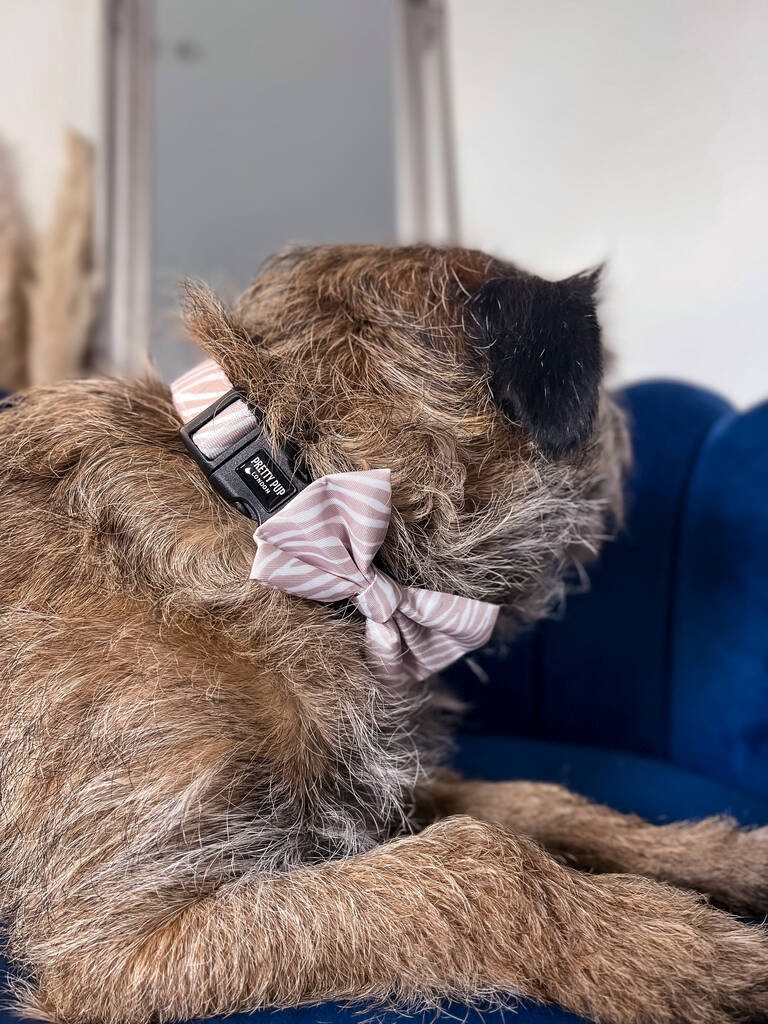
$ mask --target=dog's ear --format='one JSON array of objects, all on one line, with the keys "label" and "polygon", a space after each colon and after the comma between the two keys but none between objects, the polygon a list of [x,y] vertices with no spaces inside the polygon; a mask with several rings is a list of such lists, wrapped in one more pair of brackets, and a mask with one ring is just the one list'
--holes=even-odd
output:
[{"label": "dog's ear", "polygon": [[469,307],[480,346],[486,350],[491,370],[491,387],[496,404],[509,418],[521,424],[545,453],[557,457],[575,448],[590,435],[596,418],[602,369],[602,347],[595,305],[601,267],[557,282],[515,272],[487,281],[470,300]]},{"label": "dog's ear", "polygon": [[234,386],[248,389],[248,384],[253,375],[254,361],[259,348],[259,339],[251,336],[217,297],[203,285],[187,280],[184,285],[183,310],[184,323],[188,334],[224,371]]}]

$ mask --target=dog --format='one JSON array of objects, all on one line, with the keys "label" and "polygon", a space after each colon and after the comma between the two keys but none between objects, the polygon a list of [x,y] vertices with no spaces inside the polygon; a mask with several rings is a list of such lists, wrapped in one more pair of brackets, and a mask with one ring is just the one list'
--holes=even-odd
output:
[{"label": "dog", "polygon": [[[349,599],[318,602],[250,578],[254,522],[220,493],[189,452],[168,387],[153,377],[143,380],[90,379],[31,389],[0,414],[2,617],[0,635],[2,698],[0,859],[2,906],[18,1004],[27,1016],[66,1023],[167,1021],[336,999],[419,1009],[455,998],[477,1006],[529,997],[610,1024],[727,1024],[768,1014],[768,938],[698,895],[738,912],[759,913],[768,907],[768,830],[741,830],[728,818],[657,826],[594,804],[554,784],[466,781],[444,767],[456,707],[433,678],[388,679],[375,669],[366,619]],[[563,596],[569,568],[594,555],[620,518],[628,444],[624,418],[604,387],[594,271],[552,283],[478,252],[458,248],[334,246],[290,250],[273,258],[231,310],[200,287],[189,287],[186,304],[188,330],[258,419],[272,452],[295,452],[307,480],[388,471],[392,509],[376,563],[392,584],[502,608],[508,633],[546,614]]]}]

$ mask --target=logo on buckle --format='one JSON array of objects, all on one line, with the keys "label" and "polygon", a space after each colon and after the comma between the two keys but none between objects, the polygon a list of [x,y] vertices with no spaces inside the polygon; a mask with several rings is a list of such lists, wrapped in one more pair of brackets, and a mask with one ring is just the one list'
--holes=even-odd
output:
[{"label": "logo on buckle", "polygon": [[285,501],[296,494],[297,490],[265,450],[260,449],[236,468],[237,474],[247,485],[268,512],[273,512]]}]

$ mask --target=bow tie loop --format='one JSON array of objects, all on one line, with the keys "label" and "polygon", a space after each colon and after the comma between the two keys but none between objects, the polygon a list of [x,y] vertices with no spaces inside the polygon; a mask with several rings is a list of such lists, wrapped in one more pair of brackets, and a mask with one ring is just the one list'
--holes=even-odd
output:
[{"label": "bow tie loop", "polygon": [[359,611],[371,621],[383,624],[393,617],[403,598],[403,589],[385,573],[372,566],[373,577],[370,583],[358,594],[352,597],[352,601]]}]

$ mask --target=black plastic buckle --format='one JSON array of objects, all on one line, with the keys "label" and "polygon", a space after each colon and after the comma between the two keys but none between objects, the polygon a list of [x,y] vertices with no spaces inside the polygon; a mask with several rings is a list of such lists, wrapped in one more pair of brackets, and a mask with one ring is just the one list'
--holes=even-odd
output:
[{"label": "black plastic buckle", "polygon": [[[263,523],[310,483],[309,477],[296,467],[297,456],[292,449],[274,449],[268,443],[259,417],[240,392],[232,390],[223,395],[180,429],[180,437],[195,461],[216,491],[248,518]],[[257,422],[251,430],[222,454],[213,458],[207,458],[194,442],[194,433],[236,401],[244,403]]]}]

